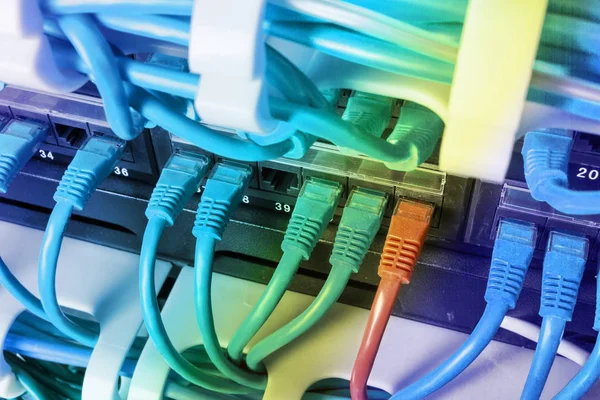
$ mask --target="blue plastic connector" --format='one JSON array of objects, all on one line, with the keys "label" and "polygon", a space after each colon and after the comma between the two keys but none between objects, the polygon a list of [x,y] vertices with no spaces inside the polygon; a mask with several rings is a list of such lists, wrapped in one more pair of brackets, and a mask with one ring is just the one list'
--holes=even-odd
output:
[{"label": "blue plastic connector", "polygon": [[387,194],[373,190],[361,188],[357,188],[352,191],[347,202],[342,215],[334,243],[330,262],[332,266],[342,265],[352,270],[354,273],[358,272],[360,266],[372,242],[380,227],[387,202]]},{"label": "blue plastic connector", "polygon": [[589,243],[586,238],[555,232],[550,232],[547,248],[543,266],[542,293],[539,315],[544,318],[549,317],[555,317],[567,321],[571,321],[577,298],[579,288],[585,268],[587,258]]},{"label": "blue plastic connector", "polygon": [[525,176],[529,189],[533,198],[539,201],[548,201],[547,190],[548,185],[556,184],[566,187],[568,179],[567,176],[568,160],[573,141],[572,135],[565,131],[551,130],[546,131],[536,131],[530,132],[526,135],[522,151],[522,155],[524,160]]},{"label": "blue plastic connector", "polygon": [[197,209],[197,215],[192,233],[197,239],[201,236],[207,236],[217,240],[221,240],[225,228],[235,210],[242,200],[252,176],[252,171],[251,167],[245,165],[229,162],[223,162],[215,165],[207,182]]},{"label": "blue plastic connector", "polygon": [[308,260],[317,243],[323,232],[332,218],[340,198],[342,191],[342,186],[338,183],[316,178],[311,178],[305,182],[301,190],[288,225],[281,247],[284,252],[293,251],[299,252],[305,260]]},{"label": "blue plastic connector", "polygon": [[206,156],[193,153],[176,153],[171,156],[162,171],[159,179],[149,201],[145,214],[148,219],[155,217],[163,218],[169,226],[173,225],[175,220],[187,203],[196,192],[202,181],[208,169],[210,161]]},{"label": "blue plastic connector", "polygon": [[[5,126],[0,133],[0,193],[5,193],[17,174],[38,150],[42,142],[46,139],[49,127],[47,124],[28,121],[12,120]],[[9,118],[5,116],[0,116],[0,126],[3,126]]]},{"label": "blue plastic connector", "polygon": [[493,250],[488,281],[485,295],[485,299],[488,304],[504,304],[513,310],[521,292],[526,274],[536,248],[537,230],[535,225],[519,221],[501,220],[499,224]]},{"label": "blue plastic connector", "polygon": [[121,158],[125,146],[125,142],[115,138],[103,136],[102,137],[94,136],[84,144],[82,148],[78,150],[75,156],[69,165],[60,182],[54,195],[55,202],[68,202],[75,210],[82,210],[92,194],[96,190],[97,186],[111,174]]}]

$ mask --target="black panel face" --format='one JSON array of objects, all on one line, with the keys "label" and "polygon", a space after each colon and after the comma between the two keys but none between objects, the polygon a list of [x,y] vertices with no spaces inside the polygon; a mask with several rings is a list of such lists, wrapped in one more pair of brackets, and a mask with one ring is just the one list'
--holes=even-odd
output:
[{"label": "black panel face", "polygon": [[[354,187],[366,187],[387,193],[390,203],[382,226],[359,272],[354,275],[341,301],[368,309],[379,281],[377,268],[391,214],[398,199],[408,198],[435,205],[435,212],[428,240],[410,285],[403,289],[394,312],[398,315],[469,332],[477,321],[485,305],[483,298],[495,228],[500,217],[511,216],[539,223],[543,242],[545,230],[550,228],[587,234],[595,245],[593,252],[595,258],[598,230],[594,221],[566,221],[559,216],[521,207],[516,211],[509,199],[514,190],[526,197],[527,193],[519,176],[503,185],[486,184],[440,172],[432,162],[410,173],[391,172],[382,164],[360,157],[343,155],[324,143],[316,143],[302,160],[281,159],[262,163],[250,163],[254,174],[250,187],[217,249],[215,271],[264,283],[268,281],[281,255],[280,245],[291,213],[303,182],[314,177],[341,183],[345,189],[335,215],[309,261],[303,263],[291,289],[315,295],[327,276],[333,239],[347,195]],[[65,168],[77,149],[92,135],[111,135],[100,100],[82,95],[59,97],[7,88],[0,92],[0,112],[10,118],[39,120],[51,124],[52,133],[34,158],[17,177],[8,194],[0,196],[0,219],[43,229],[54,203],[52,196]],[[146,222],[144,211],[161,168],[172,153],[179,151],[202,151],[171,136],[159,127],[146,131],[129,144],[121,162],[93,196],[84,211],[74,214],[67,235],[138,253]],[[195,239],[191,234],[198,195],[186,207],[173,228],[166,229],[159,251],[164,258],[189,265],[193,263]],[[584,338],[594,334],[587,322],[593,320],[595,283],[593,270],[584,279],[574,320],[568,327],[567,335],[576,334]],[[536,260],[526,281],[515,315],[538,323],[540,271]],[[586,185],[595,189],[596,169],[600,170],[594,143],[584,136],[580,144],[576,168],[587,167]],[[502,332],[501,339],[525,345],[523,340]],[[213,162],[221,160],[218,156],[207,154]]]}]

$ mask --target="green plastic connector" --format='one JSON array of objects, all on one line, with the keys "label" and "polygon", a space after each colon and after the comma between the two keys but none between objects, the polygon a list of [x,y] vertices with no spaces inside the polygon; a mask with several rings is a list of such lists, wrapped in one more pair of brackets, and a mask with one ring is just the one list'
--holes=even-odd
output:
[{"label": "green plastic connector", "polygon": [[[49,128],[47,124],[16,120],[12,120],[3,128],[0,134],[0,193],[5,193],[17,174],[38,150],[42,142],[46,139]],[[7,116],[0,116],[0,126],[6,123]]]},{"label": "green plastic connector", "polygon": [[197,209],[197,214],[192,232],[195,237],[206,236],[213,238],[217,240],[221,240],[223,232],[232,215],[242,200],[251,179],[252,173],[252,168],[246,165],[229,162],[221,162],[215,165],[207,182]]},{"label": "green plastic connector", "polygon": [[[351,123],[364,133],[377,137],[382,136],[390,121],[393,108],[394,100],[390,98],[361,92],[354,92],[349,99],[345,110],[342,116],[343,120]],[[339,148],[343,154],[354,155],[358,153],[352,149],[346,148]]]},{"label": "green plastic connector", "polygon": [[281,247],[284,252],[288,252],[295,251],[300,253],[305,260],[308,260],[317,243],[323,232],[332,218],[343,190],[341,184],[317,178],[311,178],[304,183],[301,190],[295,207],[289,222]]},{"label": "green plastic connector", "polygon": [[339,98],[341,94],[341,90],[339,89],[335,89],[332,88],[324,90],[321,93],[329,105],[330,107],[335,108],[337,105]]},{"label": "green plastic connector", "polygon": [[207,157],[203,155],[192,153],[176,153],[171,156],[162,171],[159,179],[149,201],[145,214],[148,219],[155,217],[163,218],[169,226],[173,225],[175,220],[187,203],[196,192],[200,184],[208,169],[209,161]]},{"label": "green plastic connector", "polygon": [[85,143],[83,147],[79,149],[65,172],[60,182],[54,195],[55,202],[68,202],[77,210],[82,210],[90,197],[100,183],[106,179],[112,172],[120,160],[125,146],[125,142],[119,139],[110,137],[100,137],[94,136]]},{"label": "green plastic connector", "polygon": [[394,128],[387,141],[391,143],[403,143],[410,148],[411,157],[402,161],[385,164],[389,169],[399,171],[411,171],[415,169],[430,157],[443,133],[444,127],[444,123],[435,113],[424,107],[412,102],[407,102],[401,107],[399,118]]},{"label": "green plastic connector", "polygon": [[380,227],[387,202],[387,195],[383,192],[362,188],[357,188],[352,191],[343,212],[334,243],[330,262],[332,266],[341,265],[351,269],[354,273],[358,272],[360,266],[372,242]]}]

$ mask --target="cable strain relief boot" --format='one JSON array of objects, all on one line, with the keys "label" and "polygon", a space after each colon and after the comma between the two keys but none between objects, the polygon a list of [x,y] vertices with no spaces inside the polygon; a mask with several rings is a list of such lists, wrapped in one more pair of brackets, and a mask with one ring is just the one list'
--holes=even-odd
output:
[{"label": "cable strain relief boot", "polygon": [[378,269],[379,276],[383,279],[399,279],[401,284],[406,284],[410,282],[411,277],[425,241],[434,211],[434,207],[432,205],[406,200],[400,200],[392,217],[390,225],[382,253]]},{"label": "cable strain relief boot", "polygon": [[345,208],[342,215],[334,243],[330,262],[333,266],[340,265],[350,269],[356,274],[380,226],[387,201],[387,197],[384,193],[373,190],[358,188],[351,192]]},{"label": "cable strain relief boot", "polygon": [[524,162],[525,178],[532,196],[536,200],[541,201],[545,201],[544,186],[551,182],[556,182],[560,185],[566,187],[568,182],[567,173],[569,156],[573,140],[571,134],[565,131],[559,130],[547,130],[543,131],[533,131],[528,133],[525,138],[522,150],[522,155]]},{"label": "cable strain relief boot", "polygon": [[410,171],[415,169],[430,157],[443,133],[444,123],[435,113],[424,107],[412,102],[406,102],[400,109],[400,115],[397,122],[389,136],[387,141],[394,144],[401,143],[405,143],[410,149],[411,157],[406,160],[395,162],[390,162],[384,163],[386,167],[392,170],[403,171]]},{"label": "cable strain relief boot", "polygon": [[586,238],[555,232],[550,232],[543,268],[541,304],[539,315],[544,318],[549,317],[556,317],[566,321],[571,321],[577,298],[579,288],[585,268],[587,258],[589,243]]},{"label": "cable strain relief boot", "polygon": [[208,168],[209,162],[208,157],[193,153],[174,153],[167,162],[162,171],[156,186],[151,195],[145,214],[148,219],[155,217],[163,218],[169,226],[173,226],[175,220],[187,203],[196,192]]},{"label": "cable strain relief boot", "polygon": [[222,162],[215,165],[207,182],[199,203],[196,217],[192,233],[195,237],[206,236],[221,241],[224,230],[232,215],[241,201],[250,181],[252,174],[252,168],[246,165],[229,162]]},{"label": "cable strain relief boot", "polygon": [[0,193],[5,193],[12,182],[18,173],[38,150],[42,142],[46,139],[49,126],[43,123],[36,123],[28,121],[13,120],[7,123],[8,117],[0,115],[0,127],[5,126],[0,133]]},{"label": "cable strain relief boot", "polygon": [[485,297],[487,303],[504,304],[510,309],[514,309],[523,286],[524,280],[535,250],[537,237],[537,229],[535,225],[519,221],[503,219],[499,223],[493,250]]},{"label": "cable strain relief boot", "polygon": [[120,159],[125,147],[125,142],[118,139],[106,136],[94,136],[84,144],[82,148],[77,151],[59,183],[54,194],[54,201],[59,202],[68,202],[75,210],[83,210],[83,208],[100,183],[108,177],[113,171]]},{"label": "cable strain relief boot", "polygon": [[310,178],[304,184],[301,190],[288,225],[281,248],[285,252],[299,252],[302,256],[304,260],[308,260],[318,241],[332,218],[340,198],[342,191],[342,187],[339,183],[317,178]]}]

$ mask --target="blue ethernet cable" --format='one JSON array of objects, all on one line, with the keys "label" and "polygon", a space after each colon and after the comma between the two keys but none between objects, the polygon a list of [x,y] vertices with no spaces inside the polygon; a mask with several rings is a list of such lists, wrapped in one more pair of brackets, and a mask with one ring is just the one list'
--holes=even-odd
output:
[{"label": "blue ethernet cable", "polygon": [[537,232],[535,225],[509,220],[501,220],[499,225],[493,250],[485,298],[487,304],[483,314],[470,336],[454,354],[447,359],[435,369],[407,387],[394,394],[390,400],[401,400],[421,399],[440,389],[466,369],[490,343],[499,328],[506,313],[514,308],[523,286],[524,280],[536,246]]},{"label": "blue ethernet cable", "polygon": [[58,260],[63,237],[70,217],[73,210],[81,211],[99,184],[111,174],[121,157],[124,147],[124,142],[108,137],[92,137],[76,154],[65,172],[54,195],[56,204],[50,216],[41,246],[38,268],[38,283],[42,305],[49,321],[66,335],[90,347],[95,346],[98,337],[96,332],[89,330],[74,322],[66,316],[61,309],[57,299],[56,288],[56,276]]},{"label": "blue ethernet cable", "polygon": [[578,291],[585,268],[589,244],[588,239],[552,231],[549,236],[543,268],[541,302],[539,314],[542,318],[542,325],[533,361],[521,396],[521,400],[530,400],[539,399],[542,392],[562,338],[566,323],[571,321],[577,298]]},{"label": "blue ethernet cable", "polygon": [[125,140],[133,139],[143,130],[143,125],[133,117],[129,107],[127,94],[120,76],[117,60],[110,46],[98,28],[95,19],[87,15],[66,15],[58,18],[58,24],[84,62],[90,69],[99,92],[103,100],[107,120],[115,134]]},{"label": "blue ethernet cable", "polygon": [[[573,400],[582,398],[600,378],[600,339],[597,337],[595,345],[584,365],[580,370],[558,394],[554,398],[554,400]],[[596,309],[593,329],[600,332],[600,282],[597,282],[596,305]]]},{"label": "blue ethernet cable", "polygon": [[224,231],[232,215],[240,203],[251,179],[252,171],[248,166],[229,163],[219,163],[215,167],[207,181],[200,200],[192,233],[196,238],[195,265],[195,290],[194,295],[197,321],[204,346],[207,353],[213,363],[219,370],[224,375],[238,383],[257,390],[265,390],[267,383],[267,375],[253,373],[241,368],[230,360],[222,349],[214,325],[211,294],[212,268],[215,243],[221,239]]},{"label": "blue ethernet cable", "polygon": [[[6,124],[0,133],[0,193],[5,193],[17,174],[37,151],[47,136],[49,128],[48,124],[43,124],[27,121],[13,120],[6,123],[6,120],[2,120],[2,124]],[[0,284],[29,310],[40,318],[47,318],[40,301],[32,294],[17,280],[3,260],[0,257]]]},{"label": "blue ethernet cable", "polygon": [[180,19],[157,15],[138,15],[134,17],[117,14],[98,14],[96,17],[101,24],[110,29],[123,32],[160,40],[184,46],[188,46],[189,42],[190,28],[189,22]]},{"label": "blue ethernet cable", "polygon": [[169,15],[190,16],[192,13],[194,2],[193,0],[121,0],[117,1],[113,0],[41,0],[43,10],[49,13],[60,15],[66,14],[101,13],[111,13],[123,15],[154,14]]},{"label": "blue ethernet cable", "polygon": [[572,133],[558,130],[530,131],[525,137],[522,152],[526,181],[532,196],[535,200],[546,202],[560,212],[573,215],[587,215],[600,214],[600,191],[578,191],[569,189],[567,172],[569,156],[573,141]]},{"label": "blue ethernet cable", "polygon": [[139,277],[140,297],[144,322],[152,341],[170,367],[182,377],[195,385],[221,393],[246,394],[248,390],[220,377],[209,374],[204,370],[194,365],[180,354],[169,339],[167,331],[162,321],[155,286],[155,268],[158,244],[165,228],[172,226],[185,205],[196,192],[208,168],[209,161],[206,157],[193,154],[182,153],[173,155],[164,168],[146,209],[146,215],[148,222],[144,235],[140,257],[140,273]]}]

